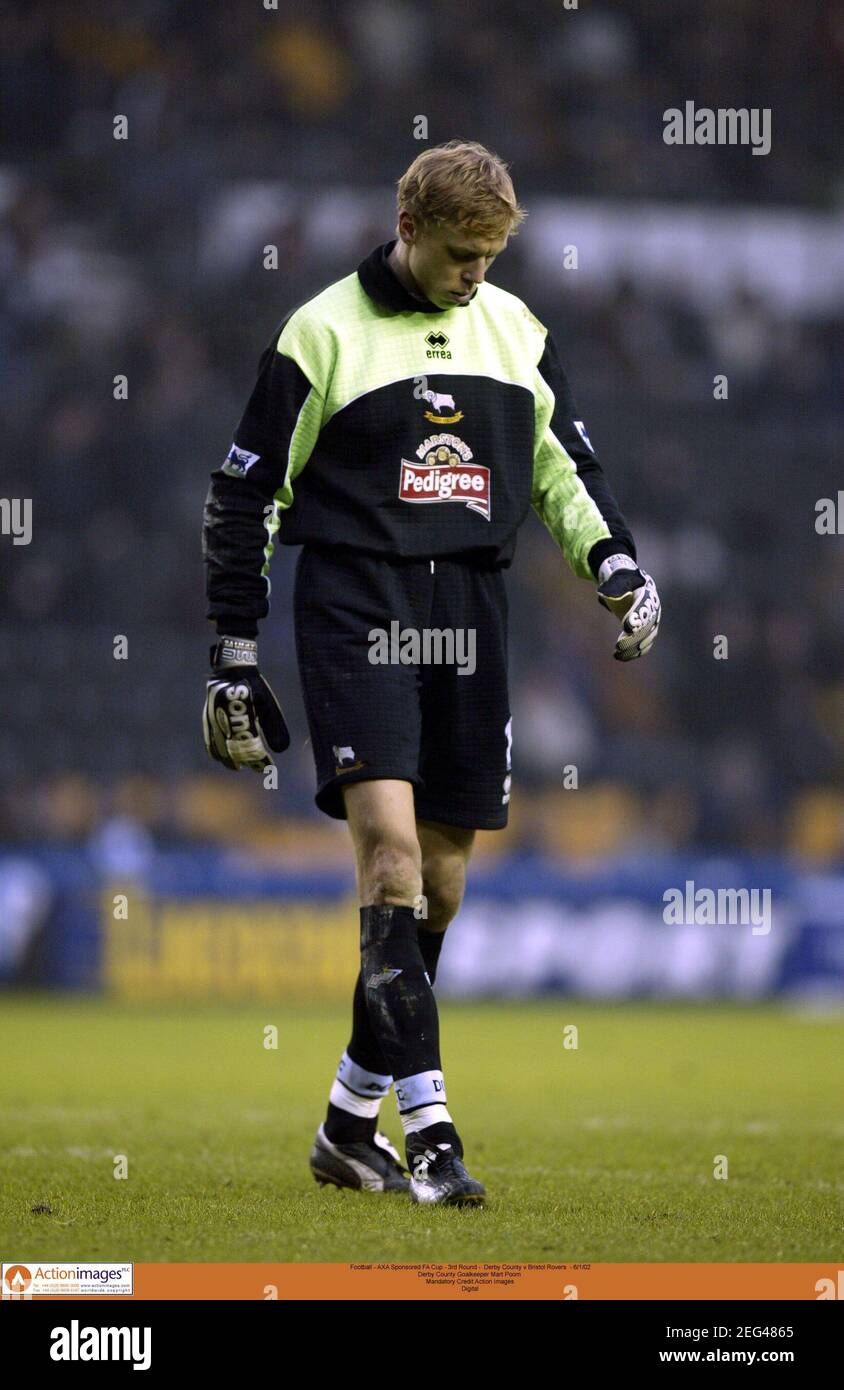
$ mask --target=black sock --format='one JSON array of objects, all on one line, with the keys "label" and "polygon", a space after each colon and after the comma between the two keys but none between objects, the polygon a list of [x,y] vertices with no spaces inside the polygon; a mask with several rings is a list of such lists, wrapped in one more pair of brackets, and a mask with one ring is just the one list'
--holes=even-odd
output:
[{"label": "black sock", "polygon": [[[382,1075],[389,1074],[389,1069],[376,1039],[369,1016],[360,971],[357,976],[353,999],[353,1016],[352,1035],[346,1051],[350,1058],[359,1066],[368,1071]],[[329,1102],[324,1126],[327,1137],[334,1143],[371,1141],[377,1129],[377,1117],[369,1118],[355,1115]]]},{"label": "black sock", "polygon": [[369,1071],[383,1075],[390,1074],[390,1070],[374,1032],[369,1014],[361,973],[359,971],[356,981],[353,999],[353,1023],[352,1034],[347,1051],[355,1063]]},{"label": "black sock", "polygon": [[428,1147],[434,1147],[441,1143],[450,1143],[458,1157],[462,1158],[464,1154],[462,1142],[453,1123],[444,1121],[427,1126],[420,1130],[412,1132],[406,1136],[406,1150],[408,1159],[412,1167],[412,1156]]},{"label": "black sock", "polygon": [[435,982],[438,962],[443,943],[445,932],[431,931],[418,923],[418,940],[425,967],[433,987]]},{"label": "black sock", "polygon": [[[432,988],[426,976],[425,964],[418,938],[418,920],[410,906],[373,905],[360,908],[362,974],[367,1006],[373,1030],[387,1064],[385,1070],[398,1079],[436,1073],[441,1076],[437,1007]],[[421,1096],[415,1103],[420,1104],[443,1100],[430,1081],[431,1096]]]},{"label": "black sock", "polygon": [[334,1105],[329,1100],[324,1127],[325,1135],[333,1143],[371,1142],[377,1129],[377,1117],[367,1118],[354,1115]]}]

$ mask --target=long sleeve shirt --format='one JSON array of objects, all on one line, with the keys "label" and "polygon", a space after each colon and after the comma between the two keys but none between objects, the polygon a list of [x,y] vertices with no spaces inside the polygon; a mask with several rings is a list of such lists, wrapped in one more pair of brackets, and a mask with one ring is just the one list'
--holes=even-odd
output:
[{"label": "long sleeve shirt", "polygon": [[500,569],[512,563],[518,530],[532,506],[554,538],[575,575],[595,580],[601,560],[621,550],[636,558],[635,545],[577,412],[551,333],[518,297],[485,281],[469,301],[445,310],[408,292],[387,263],[393,241],[375,248],[354,273],[334,282],[288,314],[262,353],[257,379],[226,458],[212,473],[202,525],[209,615],[223,634],[253,636],[270,603],[269,563],[275,543],[342,546],[391,557],[426,558],[453,557]]}]

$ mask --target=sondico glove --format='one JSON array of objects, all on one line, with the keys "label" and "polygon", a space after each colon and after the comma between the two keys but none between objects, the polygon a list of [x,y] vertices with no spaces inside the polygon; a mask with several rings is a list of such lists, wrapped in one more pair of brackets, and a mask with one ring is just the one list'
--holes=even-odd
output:
[{"label": "sondico glove", "polygon": [[249,639],[222,637],[211,650],[211,674],[208,680],[203,715],[203,730],[206,748],[210,756],[231,770],[239,771],[244,766],[258,772],[274,764],[269,751],[284,752],[290,744],[290,736],[279,704],[270,686],[257,670],[257,642]]},{"label": "sondico glove", "polygon": [[614,659],[628,661],[644,655],[651,647],[657,635],[661,616],[661,604],[653,579],[640,569],[630,556],[622,553],[608,557],[599,567],[597,595],[600,603],[622,622],[622,631],[615,646]]}]

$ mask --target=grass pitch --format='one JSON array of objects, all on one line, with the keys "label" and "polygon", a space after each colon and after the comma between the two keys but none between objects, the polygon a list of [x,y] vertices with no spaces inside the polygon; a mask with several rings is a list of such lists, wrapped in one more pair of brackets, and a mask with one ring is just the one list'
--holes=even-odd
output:
[{"label": "grass pitch", "polygon": [[[469,1170],[486,1184],[490,1202],[483,1210],[418,1208],[404,1198],[319,1188],[308,1171],[307,1156],[350,1025],[347,1009],[291,1006],[153,1010],[108,1001],[5,996],[0,1018],[0,1259],[13,1260],[414,1262],[532,1261],[838,1261],[843,1251],[844,1019],[763,1006],[598,1005],[569,1000],[540,1003],[439,1004],[449,1106],[465,1142]],[[403,1149],[393,1097],[383,1104],[381,1126]],[[564,1027],[579,1028],[578,1049],[564,1048]],[[128,1159],[128,1179],[114,1178],[116,1154]],[[266,1026],[278,1028],[278,1049],[263,1046]],[[713,1177],[718,1155],[728,1159],[728,1179]]]}]

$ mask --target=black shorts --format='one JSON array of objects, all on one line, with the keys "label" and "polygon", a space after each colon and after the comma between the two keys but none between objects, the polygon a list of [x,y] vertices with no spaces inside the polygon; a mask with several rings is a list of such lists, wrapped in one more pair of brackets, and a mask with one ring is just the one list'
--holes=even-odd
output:
[{"label": "black shorts", "polygon": [[507,681],[507,601],[502,572],[454,559],[394,560],[348,549],[304,546],[297,562],[294,598],[296,645],[303,694],[317,770],[316,806],[334,819],[346,818],[342,787],[356,781],[397,778],[413,783],[417,818],[468,828],[495,829],[506,826],[510,791],[511,730]]}]

